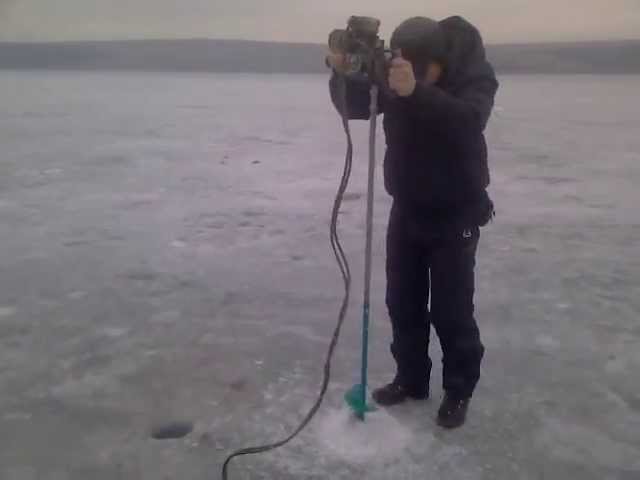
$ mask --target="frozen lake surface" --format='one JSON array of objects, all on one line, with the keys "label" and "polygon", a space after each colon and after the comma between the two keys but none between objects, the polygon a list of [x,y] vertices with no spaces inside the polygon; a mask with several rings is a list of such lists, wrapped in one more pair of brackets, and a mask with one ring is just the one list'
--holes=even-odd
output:
[{"label": "frozen lake surface", "polygon": [[[322,364],[342,294],[339,275],[328,242],[329,215],[343,161],[345,143],[336,113],[329,103],[325,76],[283,76],[21,72],[0,72],[0,480],[214,479],[225,454],[236,448],[281,438],[310,406],[319,386]],[[231,479],[495,480],[518,479],[638,480],[640,472],[640,76],[578,77],[504,77],[489,133],[496,221],[482,232],[477,279],[477,314],[487,351],[482,378],[466,427],[456,432],[441,432],[433,422],[441,393],[438,342],[431,345],[435,362],[432,401],[395,408],[365,426],[350,427],[342,409],[342,394],[357,379],[366,173],[366,124],[354,124],[357,158],[339,229],[356,277],[353,302],[334,363],[334,375],[326,403],[313,423],[292,445],[274,453],[234,462]],[[388,348],[390,330],[384,305],[384,235],[390,202],[377,176],[376,224],[371,372],[373,383],[387,382],[394,371]],[[194,432],[180,441],[150,440],[151,428],[172,420],[195,422]]]}]

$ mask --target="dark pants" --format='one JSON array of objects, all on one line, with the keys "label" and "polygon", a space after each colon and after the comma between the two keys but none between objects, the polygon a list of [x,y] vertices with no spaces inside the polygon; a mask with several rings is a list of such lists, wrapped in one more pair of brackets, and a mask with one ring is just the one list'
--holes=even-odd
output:
[{"label": "dark pants", "polygon": [[[462,398],[470,398],[480,377],[480,367],[484,351],[479,332],[474,316],[474,275],[475,259],[479,238],[479,227],[436,233],[415,218],[394,205],[390,217],[387,239],[387,305],[392,323],[393,339],[391,350],[397,364],[397,379],[405,386],[413,390],[424,391],[428,386],[432,364],[428,352],[431,325],[435,327],[443,352],[443,389],[449,393]],[[430,293],[430,310],[428,307]]]}]

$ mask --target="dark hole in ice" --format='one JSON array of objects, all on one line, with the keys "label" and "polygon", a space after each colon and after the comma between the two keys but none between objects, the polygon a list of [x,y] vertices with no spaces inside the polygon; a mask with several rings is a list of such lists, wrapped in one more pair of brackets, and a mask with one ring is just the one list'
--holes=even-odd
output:
[{"label": "dark hole in ice", "polygon": [[161,425],[154,428],[151,433],[151,438],[158,440],[163,440],[180,439],[185,437],[193,431],[193,424],[189,422],[174,422]]}]

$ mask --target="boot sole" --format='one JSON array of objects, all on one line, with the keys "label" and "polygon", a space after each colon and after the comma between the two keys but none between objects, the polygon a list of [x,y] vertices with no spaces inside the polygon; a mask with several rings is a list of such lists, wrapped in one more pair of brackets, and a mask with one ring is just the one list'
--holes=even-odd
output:
[{"label": "boot sole", "polygon": [[455,422],[444,420],[440,418],[437,418],[437,425],[445,429],[450,430],[456,429],[462,427],[466,422],[466,418],[459,422]]},{"label": "boot sole", "polygon": [[379,407],[391,407],[395,406],[400,405],[409,401],[425,401],[429,399],[429,395],[421,396],[415,396],[409,395],[400,400],[396,402],[381,402],[377,399],[375,395],[372,395],[373,399]]}]

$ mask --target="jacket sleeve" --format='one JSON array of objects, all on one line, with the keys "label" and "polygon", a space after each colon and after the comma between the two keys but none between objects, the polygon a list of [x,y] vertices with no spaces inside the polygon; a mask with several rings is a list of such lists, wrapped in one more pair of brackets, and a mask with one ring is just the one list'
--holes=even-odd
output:
[{"label": "jacket sleeve", "polygon": [[436,86],[418,84],[412,94],[405,100],[410,103],[410,108],[419,124],[425,128],[436,129],[448,136],[459,138],[482,134],[486,127],[492,111],[499,82],[492,76],[482,76],[468,81],[455,96]]},{"label": "jacket sleeve", "polygon": [[[342,103],[346,97],[346,108],[349,119],[360,120],[368,120],[370,117],[370,104],[371,100],[370,91],[370,84],[365,81],[360,81],[340,76],[334,71],[331,76],[329,83],[330,95],[334,106],[339,113],[342,111]],[[381,91],[378,98],[378,114],[383,113],[384,109],[383,93]]]}]

